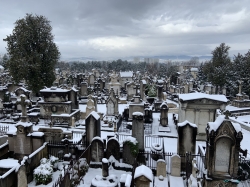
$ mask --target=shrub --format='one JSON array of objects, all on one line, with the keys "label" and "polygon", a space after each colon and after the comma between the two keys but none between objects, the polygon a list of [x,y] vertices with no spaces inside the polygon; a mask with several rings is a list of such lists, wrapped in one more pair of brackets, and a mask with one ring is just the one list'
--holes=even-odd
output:
[{"label": "shrub", "polygon": [[48,159],[44,158],[42,159],[41,159],[40,163],[41,163],[34,171],[34,176],[36,183],[36,185],[42,184],[46,184],[45,185],[52,181],[53,167],[51,164],[51,163]]}]

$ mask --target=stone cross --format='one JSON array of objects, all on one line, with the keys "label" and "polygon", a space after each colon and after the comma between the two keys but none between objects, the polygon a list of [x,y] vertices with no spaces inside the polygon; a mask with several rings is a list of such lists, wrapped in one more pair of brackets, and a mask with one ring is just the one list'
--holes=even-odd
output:
[{"label": "stone cross", "polygon": [[242,85],[243,81],[241,80],[237,81],[239,82],[239,94],[241,94],[242,90]]},{"label": "stone cross", "polygon": [[17,101],[17,104],[20,104],[22,109],[22,113],[21,120],[22,122],[26,122],[27,120],[27,106],[30,105],[30,101],[28,100],[26,100],[26,96],[22,94],[21,96],[20,94],[21,101]]},{"label": "stone cross", "polygon": [[225,115],[225,119],[229,119],[229,117],[231,114],[228,110],[223,113]]},{"label": "stone cross", "polygon": [[136,96],[138,96],[140,94],[138,93],[139,87],[141,85],[137,84],[136,85],[134,88],[136,91]]}]

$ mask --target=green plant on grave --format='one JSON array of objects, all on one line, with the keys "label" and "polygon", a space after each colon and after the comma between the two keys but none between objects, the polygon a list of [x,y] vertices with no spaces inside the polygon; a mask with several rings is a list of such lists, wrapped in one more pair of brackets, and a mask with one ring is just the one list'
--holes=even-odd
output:
[{"label": "green plant on grave", "polygon": [[156,89],[154,85],[147,85],[146,88],[148,92],[147,93],[148,97],[156,97],[157,93]]},{"label": "green plant on grave", "polygon": [[137,157],[139,150],[138,141],[135,145],[133,142],[129,141],[125,141],[124,144],[128,145],[130,149],[130,153],[131,153],[133,157]]}]

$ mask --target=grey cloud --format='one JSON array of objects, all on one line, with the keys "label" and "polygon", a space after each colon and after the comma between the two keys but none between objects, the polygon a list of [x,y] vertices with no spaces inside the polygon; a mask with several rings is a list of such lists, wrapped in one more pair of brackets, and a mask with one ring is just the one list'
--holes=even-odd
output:
[{"label": "grey cloud", "polygon": [[[250,43],[250,22],[249,20],[250,4],[247,0],[215,1],[217,0],[207,1],[191,0],[187,1],[179,0],[172,1],[160,0],[125,0],[109,0],[105,1],[101,0],[77,0],[67,1],[55,0],[51,1],[47,0],[40,1],[26,0],[22,1],[10,0],[0,2],[0,39],[4,38],[10,34],[16,20],[24,17],[26,13],[32,13],[46,16],[51,22],[56,41],[62,54],[62,58],[69,58],[86,56],[99,59],[106,58],[121,58],[125,56],[160,55],[201,55],[210,54],[214,47],[224,42],[231,46],[232,52],[241,52],[245,53],[248,49],[246,43]],[[0,40],[0,54],[6,53],[5,48],[6,44]]]}]

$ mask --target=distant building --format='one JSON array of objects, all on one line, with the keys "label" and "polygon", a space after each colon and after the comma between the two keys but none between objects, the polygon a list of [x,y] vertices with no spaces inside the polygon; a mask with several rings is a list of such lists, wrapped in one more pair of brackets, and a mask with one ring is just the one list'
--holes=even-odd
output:
[{"label": "distant building", "polygon": [[133,63],[134,62],[135,63],[139,63],[140,61],[140,57],[134,57]]},{"label": "distant building", "polygon": [[159,63],[159,59],[157,58],[144,58],[144,61],[147,63]]}]

